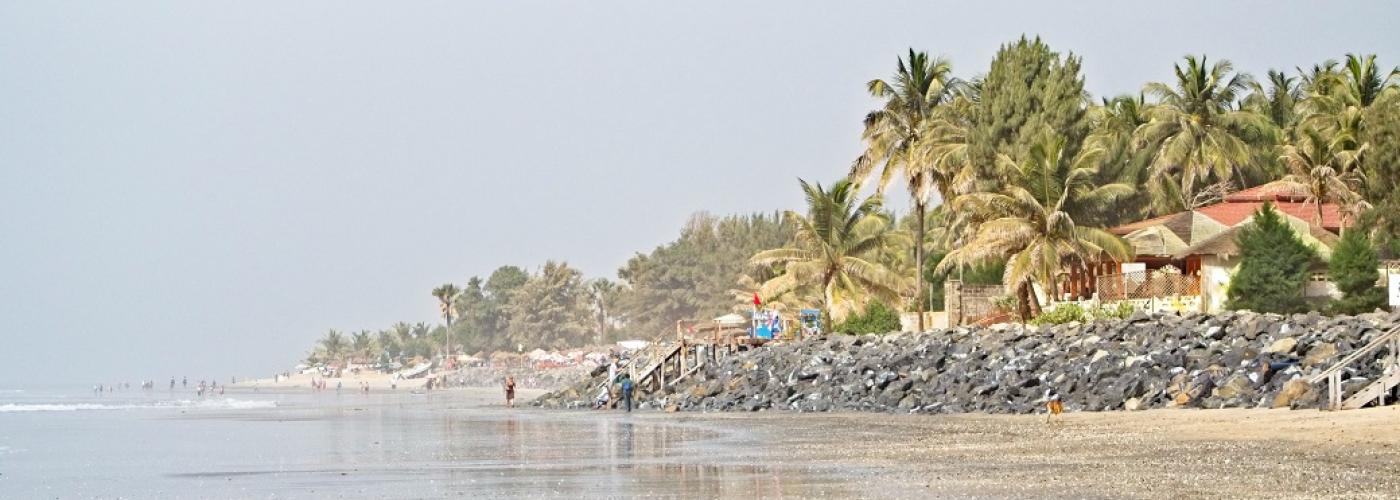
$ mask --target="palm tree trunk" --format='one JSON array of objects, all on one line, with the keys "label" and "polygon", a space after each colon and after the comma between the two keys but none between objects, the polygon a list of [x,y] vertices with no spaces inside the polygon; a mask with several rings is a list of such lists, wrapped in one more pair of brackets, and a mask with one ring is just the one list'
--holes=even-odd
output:
[{"label": "palm tree trunk", "polygon": [[445,367],[447,357],[450,356],[451,335],[452,319],[450,309],[449,312],[445,313],[446,326],[445,337],[444,365]]},{"label": "palm tree trunk", "polygon": [[1017,286],[1017,312],[1022,322],[1028,321],[1031,317],[1030,303],[1031,299],[1028,284],[1024,282]]},{"label": "palm tree trunk", "polygon": [[1043,310],[1034,289],[1033,282],[1027,281],[1025,285],[1027,291],[1028,301],[1028,308],[1032,318],[1043,313]]},{"label": "palm tree trunk", "polygon": [[917,226],[914,247],[916,263],[916,311],[918,315],[917,325],[920,332],[925,331],[924,313],[925,305],[922,299],[924,288],[924,250],[923,246],[924,240],[926,207],[924,202],[916,201],[915,205]]}]

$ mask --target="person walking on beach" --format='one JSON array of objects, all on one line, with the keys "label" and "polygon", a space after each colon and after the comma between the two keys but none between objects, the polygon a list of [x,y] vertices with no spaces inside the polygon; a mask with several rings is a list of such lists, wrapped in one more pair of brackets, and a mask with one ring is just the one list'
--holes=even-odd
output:
[{"label": "person walking on beach", "polygon": [[181,387],[183,388],[187,388],[188,384],[187,377],[182,377],[181,382]]},{"label": "person walking on beach", "polygon": [[172,392],[175,387],[176,383],[176,381],[174,377],[170,378],[170,383],[169,387]]},{"label": "person walking on beach", "polygon": [[504,383],[505,396],[507,405],[508,407],[513,408],[513,403],[515,391],[515,382],[513,376],[507,376]]},{"label": "person walking on beach", "polygon": [[629,374],[623,373],[621,380],[622,398],[626,411],[630,413],[632,406],[632,400],[633,384]]}]

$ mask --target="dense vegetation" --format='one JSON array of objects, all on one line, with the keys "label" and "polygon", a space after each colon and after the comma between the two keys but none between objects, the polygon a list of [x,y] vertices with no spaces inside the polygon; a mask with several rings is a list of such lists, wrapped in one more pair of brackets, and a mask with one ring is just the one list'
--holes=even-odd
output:
[{"label": "dense vegetation", "polygon": [[1304,288],[1310,276],[1310,269],[1318,258],[1317,253],[1298,238],[1288,224],[1271,205],[1266,203],[1253,218],[1253,222],[1240,230],[1236,238],[1240,253],[1240,265],[1229,284],[1227,308],[1246,309],[1259,312],[1291,313],[1305,311],[1308,307],[1304,297]]},{"label": "dense vegetation", "polygon": [[[444,307],[444,327],[398,325],[372,335],[326,335],[316,356],[336,357],[363,347],[362,357],[425,357],[449,344],[455,353],[575,345],[629,338],[653,338],[672,332],[676,321],[747,310],[754,294],[777,308],[820,307],[838,325],[852,315],[863,320],[873,308],[915,312],[939,306],[942,282],[952,276],[1007,285],[1023,319],[1041,314],[1034,288],[1052,289],[1066,272],[1105,259],[1125,259],[1131,248],[1102,228],[1217,202],[1225,193],[1273,181],[1306,190],[1310,202],[1338,203],[1358,224],[1347,246],[1368,239],[1383,259],[1400,256],[1400,72],[1380,67],[1375,56],[1354,54],[1289,71],[1272,69],[1261,80],[1236,70],[1228,60],[1189,55],[1172,66],[1172,79],[1146,83],[1139,94],[1094,98],[1085,91],[1080,57],[1055,51],[1041,39],[1022,38],[1002,46],[985,70],[959,73],[952,62],[912,50],[898,58],[891,77],[870,79],[864,89],[878,102],[864,120],[863,150],[846,171],[814,172],[814,178],[838,179],[829,185],[801,182],[809,203],[805,210],[761,215],[717,217],[701,213],[685,225],[678,239],[631,258],[613,278],[588,279],[564,263],[547,263],[533,272],[507,265],[487,277],[433,292]],[[1255,269],[1234,280],[1235,306],[1266,307],[1264,296],[1283,309],[1301,307],[1292,296],[1242,295],[1258,284],[1248,274],[1280,270]],[[911,195],[912,214],[901,219],[881,209],[884,190],[895,184]],[[874,186],[875,195],[862,199],[862,186]],[[1266,239],[1262,224],[1248,238]],[[1363,297],[1372,292],[1357,288],[1347,296]]]}]

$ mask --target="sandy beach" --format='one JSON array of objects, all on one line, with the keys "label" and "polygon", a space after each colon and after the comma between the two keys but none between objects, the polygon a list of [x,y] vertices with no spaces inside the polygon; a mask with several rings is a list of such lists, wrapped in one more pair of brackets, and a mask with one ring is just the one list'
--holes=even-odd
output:
[{"label": "sandy beach", "polygon": [[[1390,498],[1400,489],[1400,479],[1389,473],[1400,456],[1400,409],[1392,407],[1334,413],[1311,410],[1155,410],[1139,412],[1071,412],[1049,425],[1042,416],[900,415],[872,413],[671,413],[505,408],[499,390],[486,387],[432,391],[313,392],[308,389],[231,388],[225,396],[198,398],[188,391],[136,392],[86,400],[75,394],[15,394],[0,407],[0,497],[279,498],[367,497],[410,498],[461,496],[480,498],[754,498]],[[522,401],[539,393],[521,390]]]},{"label": "sandy beach", "polygon": [[326,380],[328,388],[333,390],[339,381],[344,389],[358,389],[361,383],[368,383],[372,390],[389,390],[396,385],[398,389],[412,390],[422,388],[428,378],[405,379],[401,378],[395,382],[391,374],[387,374],[376,372],[366,371],[358,374],[353,374],[341,377],[324,377],[295,373],[289,377],[278,380],[271,378],[254,379],[242,381],[228,386],[229,388],[246,389],[275,389],[282,390],[286,389],[303,388],[310,389],[313,380]]}]

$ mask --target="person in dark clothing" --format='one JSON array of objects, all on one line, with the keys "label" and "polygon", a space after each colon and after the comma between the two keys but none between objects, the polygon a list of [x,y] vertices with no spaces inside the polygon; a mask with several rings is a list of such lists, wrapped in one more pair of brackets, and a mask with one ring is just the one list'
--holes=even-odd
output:
[{"label": "person in dark clothing", "polygon": [[515,382],[513,376],[507,376],[504,383],[504,387],[507,407],[513,408],[513,402],[515,394]]},{"label": "person in dark clothing", "polygon": [[628,374],[623,374],[621,379],[622,399],[627,412],[630,412],[632,408],[632,403],[633,383]]}]

